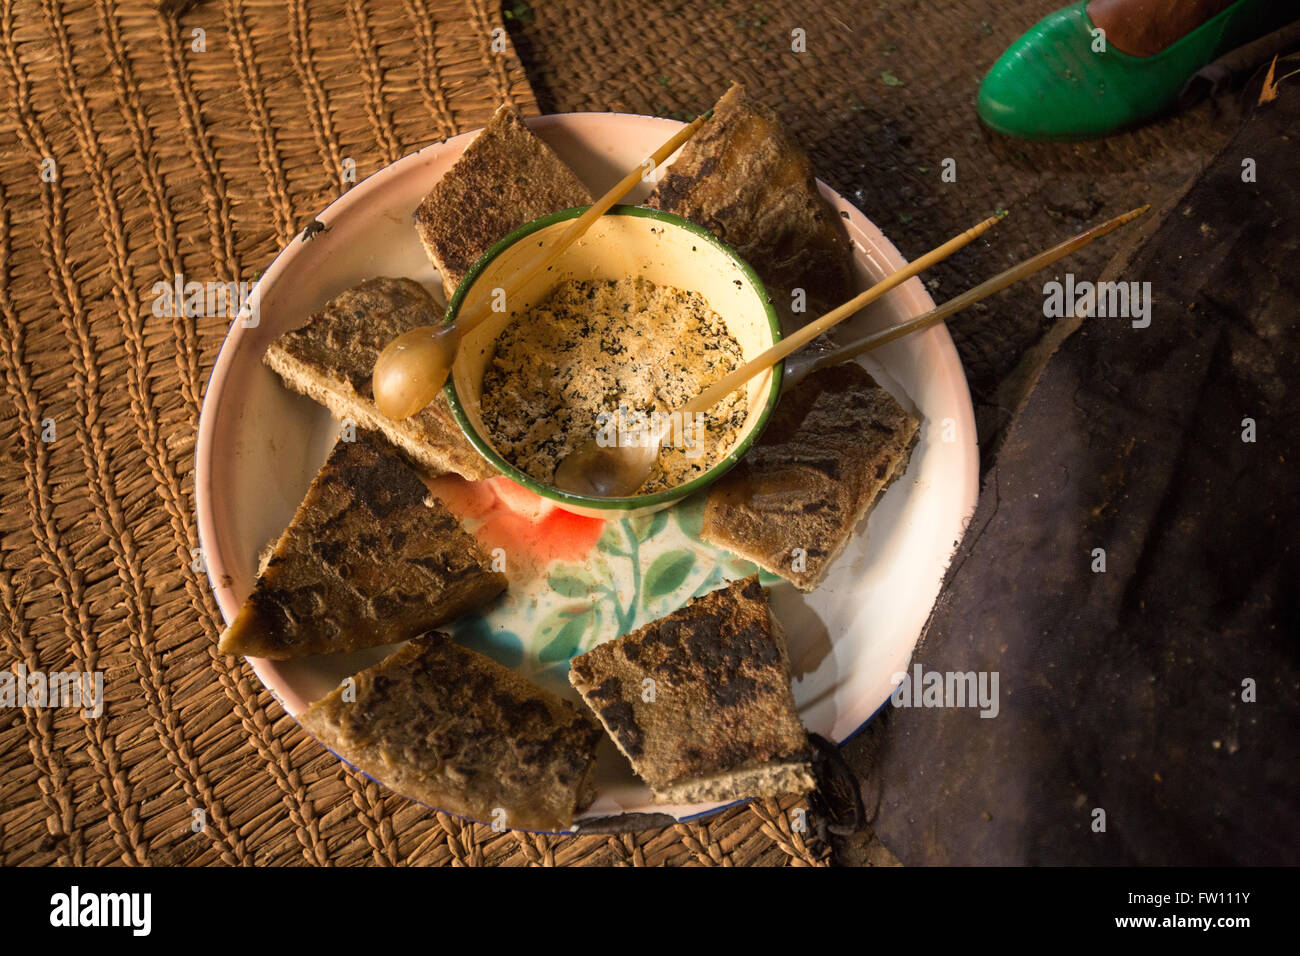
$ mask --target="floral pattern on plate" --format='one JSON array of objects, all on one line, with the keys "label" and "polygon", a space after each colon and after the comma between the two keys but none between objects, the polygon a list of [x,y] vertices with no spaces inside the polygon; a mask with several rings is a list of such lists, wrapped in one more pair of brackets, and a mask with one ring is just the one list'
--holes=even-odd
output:
[{"label": "floral pattern on plate", "polygon": [[[602,520],[570,514],[503,477],[472,483],[450,475],[430,481],[431,490],[457,514],[489,553],[502,562],[510,584],[506,594],[493,605],[458,620],[450,631],[456,640],[554,690],[569,693],[567,676],[570,658],[677,610],[692,598],[758,571],[756,566],[700,539],[706,493],[697,494],[672,507],[643,517]],[[760,577],[766,585],[779,579],[764,570]]]}]

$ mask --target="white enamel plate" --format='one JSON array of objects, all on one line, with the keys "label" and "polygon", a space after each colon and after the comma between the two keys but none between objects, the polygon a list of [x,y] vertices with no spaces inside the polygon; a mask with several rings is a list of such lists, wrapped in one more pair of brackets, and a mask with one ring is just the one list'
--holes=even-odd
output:
[{"label": "white enamel plate", "polygon": [[[201,543],[220,610],[231,621],[255,583],[258,552],[282,532],[339,432],[326,409],[289,391],[260,361],[269,343],[351,286],[377,275],[414,277],[443,302],[442,286],[412,227],[412,212],[475,135],[470,132],[411,154],[353,187],[317,217],[329,227],[309,242],[294,238],[258,281],[258,324],[234,323],[220,354],[205,397],[196,452],[196,493]],[[787,631],[796,701],[806,728],[839,743],[854,735],[889,698],[893,675],[905,670],[955,548],[976,505],[978,457],[970,398],[960,361],[947,331],[941,324],[893,343],[860,360],[923,423],[908,470],[890,488],[815,593],[805,595],[768,574],[774,609]],[[444,499],[488,548],[508,540],[510,588],[501,602],[450,627],[452,636],[576,701],[564,678],[570,656],[670,612],[693,596],[753,571],[752,566],[698,541],[699,498],[645,519],[601,523],[552,511],[502,478],[475,483],[439,478]],[[631,114],[557,114],[528,121],[597,196],[666,140],[680,123]],[[292,716],[394,648],[288,662],[251,661],[257,674]],[[625,812],[668,812],[682,819],[716,810],[721,805],[657,806],[609,740],[598,753],[597,798],[583,819]],[[864,214],[821,184],[852,239],[859,289],[906,264]],[[841,342],[905,320],[934,306],[915,277],[837,330]],[[645,184],[624,201],[635,203],[650,189]]]}]

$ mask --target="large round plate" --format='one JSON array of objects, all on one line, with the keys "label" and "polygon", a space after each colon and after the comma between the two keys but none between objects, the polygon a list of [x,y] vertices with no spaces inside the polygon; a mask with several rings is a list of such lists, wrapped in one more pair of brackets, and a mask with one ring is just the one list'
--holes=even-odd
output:
[{"label": "large round plate", "polygon": [[[469,133],[421,149],[359,183],[318,216],[329,228],[307,243],[295,237],[258,282],[259,322],[251,328],[235,321],[219,355],[204,401],[196,453],[196,494],[201,545],[219,606],[228,622],[253,588],[259,551],[282,532],[339,431],[326,410],[286,389],[260,361],[267,345],[344,290],[374,275],[412,276],[444,302],[441,285],[413,230],[411,213],[475,135]],[[806,728],[841,743],[862,727],[888,698],[895,674],[905,669],[977,498],[978,461],[972,407],[960,360],[944,326],[936,326],[882,348],[861,361],[923,424],[907,473],[892,485],[816,592],[805,595],[771,576],[773,605],[787,632],[796,701]],[[699,499],[652,519],[584,527],[562,513],[543,514],[502,479],[477,484],[443,479],[447,499],[486,544],[509,539],[516,554],[507,598],[484,615],[460,621],[453,636],[575,700],[564,679],[568,656],[671,611],[692,596],[754,569],[698,541]],[[528,122],[597,196],[672,135],[677,122],[632,114],[554,114]],[[292,716],[390,649],[289,662],[252,660],[253,669]],[[719,805],[658,806],[608,740],[599,754],[598,797],[584,818],[627,812],[669,812],[682,819],[716,810]],[[906,264],[894,247],[862,213],[822,183],[821,191],[845,219],[861,288]],[[933,308],[919,279],[912,279],[838,330],[842,342]],[[624,201],[638,202],[651,187],[644,184]]]}]

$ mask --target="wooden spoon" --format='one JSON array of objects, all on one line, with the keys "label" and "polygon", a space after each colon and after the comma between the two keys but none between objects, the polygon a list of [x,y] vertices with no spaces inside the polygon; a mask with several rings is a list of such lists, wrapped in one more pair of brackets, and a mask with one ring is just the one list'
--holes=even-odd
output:
[{"label": "wooden spoon", "polygon": [[[789,355],[876,299],[979,237],[1007,214],[1003,211],[981,222],[938,247],[764,351],[758,356],[721,378],[679,409],[681,421],[708,409],[734,389]],[[602,446],[596,437],[587,440],[560,462],[554,477],[555,487],[572,493],[600,497],[626,497],[634,494],[648,476],[671,425],[672,417],[662,416],[662,426],[650,429],[641,444]]]},{"label": "wooden spoon", "polygon": [[[461,340],[490,315],[489,300],[485,296],[471,309],[465,309],[454,323],[416,327],[393,339],[378,356],[372,375],[372,388],[378,411],[392,420],[402,420],[424,409],[443,387],[454,361]],[[584,234],[591,224],[637,185],[646,171],[647,161],[631,171],[579,217],[529,266],[512,275],[505,286],[506,298],[523,288]],[[696,133],[714,113],[710,110],[682,128],[649,157],[649,169],[654,170]]]},{"label": "wooden spoon", "polygon": [[[649,430],[643,443],[632,447],[602,446],[593,437],[560,462],[555,475],[555,486],[571,493],[602,497],[625,497],[634,495],[648,477],[669,427]],[[1022,262],[924,314],[827,354],[807,367],[806,372],[842,362],[908,334],[931,326],[1054,262],[1144,213],[1150,207],[1145,205],[1092,228]],[[681,408],[682,417],[706,410],[746,380],[774,364],[875,298],[963,246],[998,221],[1004,213],[983,222],[955,238],[771,348],[718,381]]]}]

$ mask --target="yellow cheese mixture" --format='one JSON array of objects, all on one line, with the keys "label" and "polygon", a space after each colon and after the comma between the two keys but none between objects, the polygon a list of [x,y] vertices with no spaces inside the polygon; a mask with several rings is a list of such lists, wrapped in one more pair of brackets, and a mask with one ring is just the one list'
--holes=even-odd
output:
[{"label": "yellow cheese mixture", "polygon": [[[700,293],[655,284],[641,277],[615,280],[572,280],[559,284],[546,302],[513,319],[501,334],[483,380],[481,417],[495,447],[508,461],[538,481],[551,485],[559,461],[597,434],[600,412],[617,414],[621,405],[632,411],[670,413],[742,363],[742,349]],[[705,412],[702,428],[685,436],[702,442],[693,451],[667,440],[651,473],[638,493],[647,494],[688,482],[714,466],[734,442],[746,418],[743,386]]]}]

